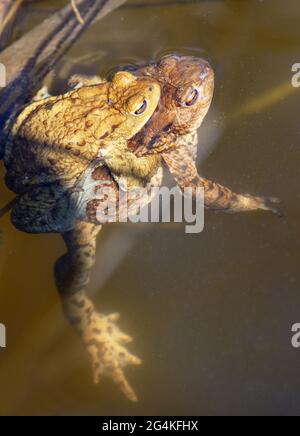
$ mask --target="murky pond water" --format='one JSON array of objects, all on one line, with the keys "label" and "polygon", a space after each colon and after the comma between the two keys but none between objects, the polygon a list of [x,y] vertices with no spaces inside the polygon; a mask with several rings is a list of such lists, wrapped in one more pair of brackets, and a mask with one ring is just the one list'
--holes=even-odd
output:
[{"label": "murky pond water", "polygon": [[[203,56],[210,60],[216,72],[216,92],[212,108],[203,126],[199,148],[201,173],[238,191],[282,198],[283,219],[261,212],[233,215],[206,213],[204,233],[186,236],[183,225],[109,226],[100,234],[97,261],[89,288],[99,309],[104,312],[121,311],[121,327],[136,338],[130,348],[145,362],[137,369],[129,368],[125,371],[141,399],[138,404],[130,404],[109,380],[104,379],[98,387],[92,384],[89,361],[78,339],[63,318],[53,276],[53,263],[65,251],[59,236],[46,235],[32,236],[15,231],[7,218],[1,220],[0,273],[0,321],[7,325],[7,348],[0,351],[0,414],[96,414],[100,415],[141,414],[167,415],[190,414],[300,414],[300,351],[291,347],[291,326],[300,320],[300,191],[299,90],[290,86],[292,65],[300,61],[300,8],[298,0],[246,1],[159,2],[152,0],[143,0],[139,8],[134,0],[105,18],[88,31],[56,69],[52,86],[57,91],[72,72],[103,73],[123,62],[152,59],[166,52],[173,51]],[[49,10],[65,2],[44,1],[31,4],[19,30],[27,29],[46,16]],[[0,184],[1,204],[10,199],[12,195]]]}]

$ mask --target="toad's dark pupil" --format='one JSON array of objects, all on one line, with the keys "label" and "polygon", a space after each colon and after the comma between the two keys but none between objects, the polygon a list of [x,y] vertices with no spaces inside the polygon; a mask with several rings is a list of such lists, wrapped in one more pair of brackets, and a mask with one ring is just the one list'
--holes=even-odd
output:
[{"label": "toad's dark pupil", "polygon": [[193,105],[197,102],[199,95],[199,93],[197,89],[194,89],[192,93],[190,95],[187,101],[186,100],[186,104],[187,106],[191,106]]},{"label": "toad's dark pupil", "polygon": [[140,115],[144,113],[147,107],[147,102],[148,101],[144,100],[142,106],[141,104],[140,108],[135,111],[136,116],[137,115]]}]

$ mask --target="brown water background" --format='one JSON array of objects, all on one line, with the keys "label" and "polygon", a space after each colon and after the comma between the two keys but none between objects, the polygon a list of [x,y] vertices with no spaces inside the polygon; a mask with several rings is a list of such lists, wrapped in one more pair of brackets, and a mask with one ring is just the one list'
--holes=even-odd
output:
[{"label": "brown water background", "polygon": [[[96,267],[89,288],[99,309],[105,313],[121,311],[120,327],[136,338],[130,348],[145,361],[141,368],[126,368],[126,374],[139,395],[140,403],[130,404],[108,378],[96,387],[92,384],[89,361],[78,339],[63,318],[52,272],[54,262],[65,250],[59,236],[47,235],[31,236],[15,231],[7,217],[0,222],[2,242],[0,248],[0,321],[7,326],[7,348],[0,351],[0,415],[28,414],[165,415],[300,414],[300,351],[291,347],[291,326],[300,320],[300,281],[299,228],[300,210],[299,169],[300,157],[299,90],[291,87],[291,66],[300,61],[300,6],[298,0],[205,1],[188,4],[158,6],[154,0],[141,0],[137,8],[135,0],[98,23],[86,33],[60,64],[52,78],[52,90],[59,91],[70,74],[76,72],[104,74],[117,64],[154,59],[162,53],[173,51],[203,56],[210,60],[216,71],[216,93],[211,110],[201,130],[200,153],[201,173],[240,192],[276,196],[282,199],[283,219],[264,212],[233,215],[206,213],[205,231],[198,235],[185,235],[183,225],[109,226],[100,234]],[[46,17],[49,11],[66,2],[58,1],[43,1],[29,7],[17,30],[17,36]],[[3,169],[1,165],[1,205],[12,197],[3,184]]]}]

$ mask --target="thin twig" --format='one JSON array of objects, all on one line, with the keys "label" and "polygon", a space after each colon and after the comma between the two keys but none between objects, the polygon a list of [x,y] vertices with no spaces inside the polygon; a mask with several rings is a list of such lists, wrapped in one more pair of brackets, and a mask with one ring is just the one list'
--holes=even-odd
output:
[{"label": "thin twig", "polygon": [[133,9],[135,8],[139,9],[139,8],[143,9],[144,8],[152,8],[168,6],[184,6],[188,5],[199,4],[208,2],[225,1],[223,0],[160,0],[162,1],[154,2],[140,2],[129,4],[124,5],[123,8]]},{"label": "thin twig", "polygon": [[[196,5],[200,5],[206,3],[210,3],[223,2],[226,0],[163,0],[156,2],[152,2],[152,0],[148,2],[144,0],[143,2],[139,2],[121,5],[121,9],[140,9],[165,7],[183,6]],[[58,8],[49,6],[41,7],[34,7],[30,6],[31,2],[26,1],[26,5],[30,7],[30,13],[33,13],[37,15],[47,15],[50,13],[54,13],[58,11]]]},{"label": "thin twig", "polygon": [[0,24],[0,37],[5,29],[9,23],[15,16],[17,12],[24,0],[15,0],[4,19]]},{"label": "thin twig", "polygon": [[84,25],[84,19],[82,17],[78,8],[75,0],[71,0],[71,4],[75,14],[77,18],[79,23],[82,25]]}]

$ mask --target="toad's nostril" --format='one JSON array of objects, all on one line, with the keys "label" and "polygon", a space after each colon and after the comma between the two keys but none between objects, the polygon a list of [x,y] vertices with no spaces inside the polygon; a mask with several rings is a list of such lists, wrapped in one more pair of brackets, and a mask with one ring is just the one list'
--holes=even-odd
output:
[{"label": "toad's nostril", "polygon": [[206,67],[200,74],[200,79],[203,80],[209,75],[209,68]]}]

